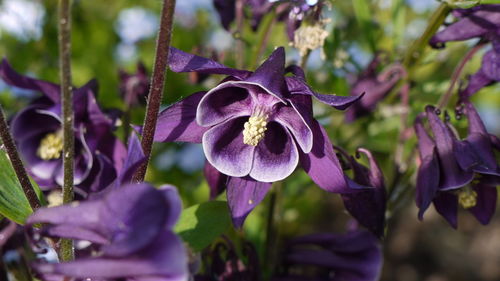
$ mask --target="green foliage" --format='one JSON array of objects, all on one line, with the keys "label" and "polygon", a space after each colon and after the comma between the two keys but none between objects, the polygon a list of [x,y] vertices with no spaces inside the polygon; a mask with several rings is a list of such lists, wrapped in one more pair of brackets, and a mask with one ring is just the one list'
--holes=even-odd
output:
[{"label": "green foliage", "polygon": [[[19,224],[23,224],[27,217],[33,212],[17,178],[8,158],[4,151],[0,151],[0,167],[2,167],[0,171],[0,214]],[[43,196],[38,186],[34,181],[31,181],[39,198],[43,201],[42,198]]]},{"label": "green foliage", "polygon": [[231,222],[228,210],[227,203],[222,201],[211,201],[192,206],[188,208],[184,209],[174,231],[179,234],[186,243],[195,251],[200,251],[207,246],[219,236],[229,229]]}]

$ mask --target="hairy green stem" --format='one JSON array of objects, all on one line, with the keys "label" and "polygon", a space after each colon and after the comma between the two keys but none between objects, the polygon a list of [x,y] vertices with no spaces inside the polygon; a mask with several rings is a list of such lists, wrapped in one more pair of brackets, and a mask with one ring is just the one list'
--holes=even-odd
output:
[{"label": "hairy green stem", "polygon": [[138,182],[142,182],[144,179],[151,154],[154,136],[163,93],[171,39],[173,24],[173,19],[175,7],[175,0],[164,0],[161,17],[160,27],[157,39],[157,41],[154,68],[152,74],[152,81],[148,96],[148,100],[145,119],[144,118],[143,133],[141,143],[142,148],[146,157],[146,161],[139,168],[134,176],[134,181]]},{"label": "hairy green stem", "polygon": [[[74,179],[74,132],[73,93],[71,77],[71,12],[71,0],[60,0],[59,3],[59,61],[61,89],[61,97],[63,136],[63,188],[63,203],[67,204],[73,201],[74,195],[73,189]],[[60,255],[61,261],[69,261],[74,259],[74,252],[72,240],[66,239],[61,239]]]},{"label": "hairy green stem", "polygon": [[41,207],[41,204],[30,181],[26,171],[20,158],[15,144],[9,130],[4,111],[2,106],[0,104],[0,136],[4,147],[6,151],[18,179],[32,209],[35,210]]}]

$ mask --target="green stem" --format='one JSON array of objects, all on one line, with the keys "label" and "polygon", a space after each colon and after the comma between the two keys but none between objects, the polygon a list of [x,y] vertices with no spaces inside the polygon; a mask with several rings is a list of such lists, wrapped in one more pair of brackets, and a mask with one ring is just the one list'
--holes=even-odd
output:
[{"label": "green stem", "polygon": [[[71,0],[60,0],[59,5],[59,61],[61,86],[63,130],[63,168],[64,172],[63,181],[63,203],[69,203],[73,200],[74,194],[73,190],[74,158],[74,136],[73,125],[74,121],[73,104],[73,97],[71,75],[71,67],[70,63],[71,55],[71,18],[70,14]],[[69,261],[74,259],[74,252],[72,240],[66,239],[61,240],[60,257],[62,261]]]},{"label": "green stem", "polygon": [[264,274],[270,277],[276,267],[277,251],[278,248],[277,245],[279,233],[279,223],[276,219],[280,208],[280,196],[281,192],[284,187],[284,181],[280,181],[275,183],[271,192],[269,200],[269,205],[266,224],[266,237],[265,250],[263,262],[264,269]]},{"label": "green stem", "polygon": [[250,69],[254,69],[257,63],[259,62],[264,51],[268,41],[273,28],[276,22],[276,13],[274,8],[271,13],[267,16],[266,17],[263,23],[262,27],[260,31],[261,32],[259,40],[255,48],[252,59],[250,63]]},{"label": "green stem", "polygon": [[164,2],[161,16],[160,29],[158,33],[154,66],[152,74],[152,81],[149,93],[145,119],[143,126],[143,134],[141,142],[142,148],[146,157],[146,161],[138,169],[134,177],[134,181],[138,182],[142,182],[144,179],[151,154],[154,136],[163,93],[170,46],[173,24],[173,19],[175,7],[175,0],[164,0]]},{"label": "green stem", "polygon": [[36,210],[41,207],[40,202],[30,181],[26,171],[20,158],[15,144],[11,135],[9,129],[2,106],[0,104],[0,137],[18,179],[32,209]]},{"label": "green stem", "polygon": [[422,57],[423,51],[428,44],[429,40],[436,32],[443,23],[448,14],[451,10],[446,3],[442,3],[434,13],[431,17],[429,21],[430,23],[425,30],[422,35],[418,39],[413,42],[405,56],[403,62],[404,68],[408,69],[418,63]]}]

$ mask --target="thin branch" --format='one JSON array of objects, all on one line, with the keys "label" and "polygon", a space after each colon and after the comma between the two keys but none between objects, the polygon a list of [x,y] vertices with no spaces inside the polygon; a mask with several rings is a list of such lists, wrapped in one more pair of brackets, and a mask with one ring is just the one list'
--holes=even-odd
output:
[{"label": "thin branch", "polygon": [[42,206],[30,181],[26,171],[20,158],[15,144],[11,135],[9,129],[2,106],[0,104],[0,136],[6,151],[17,177],[26,196],[32,209],[36,210]]},{"label": "thin branch", "polygon": [[[73,104],[73,96],[71,76],[71,67],[70,63],[71,55],[71,20],[70,11],[71,5],[70,0],[60,0],[59,5],[59,63],[60,69],[62,118],[63,122],[63,167],[64,171],[63,182],[63,203],[69,203],[73,201],[74,195],[73,189],[74,163],[74,134],[73,125],[74,121]],[[74,253],[72,240],[63,239],[61,242],[60,256],[62,261],[69,261],[74,259]]]},{"label": "thin branch", "polygon": [[144,179],[151,154],[156,125],[163,94],[166,72],[173,25],[173,18],[175,7],[175,0],[164,0],[160,25],[160,29],[158,34],[156,51],[154,68],[152,74],[152,81],[148,97],[147,110],[143,126],[143,134],[141,144],[147,160],[143,163],[134,176],[134,181],[138,182],[142,182]]}]

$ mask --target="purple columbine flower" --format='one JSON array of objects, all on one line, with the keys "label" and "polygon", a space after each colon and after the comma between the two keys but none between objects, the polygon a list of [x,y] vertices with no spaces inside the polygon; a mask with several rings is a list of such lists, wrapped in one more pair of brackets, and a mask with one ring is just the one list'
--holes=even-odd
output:
[{"label": "purple columbine flower", "polygon": [[439,32],[430,39],[431,46],[438,48],[443,47],[445,42],[467,40],[473,38],[480,38],[492,42],[493,48],[483,56],[481,68],[476,73],[469,77],[469,82],[463,94],[466,99],[484,87],[500,80],[499,62],[500,58],[500,5],[491,5],[481,5],[468,9],[457,9],[452,12],[459,20],[448,26],[443,30]]},{"label": "purple columbine flower", "polygon": [[349,167],[353,172],[353,181],[349,180],[348,183],[353,184],[370,187],[371,188],[362,189],[357,192],[349,193],[341,195],[346,209],[356,220],[359,224],[365,227],[373,233],[376,237],[380,238],[384,236],[386,203],[386,192],[383,173],[375,159],[370,151],[363,148],[359,148],[356,153],[358,158],[360,153],[364,154],[368,158],[369,164],[369,168],[358,162],[354,157],[349,155],[341,148],[335,147],[344,157],[348,162]]},{"label": "purple columbine flower", "polygon": [[138,62],[136,73],[130,74],[121,69],[119,70],[120,86],[120,92],[125,102],[128,107],[142,103],[145,104],[147,96],[149,89],[149,78],[146,70],[144,64]]},{"label": "purple columbine flower", "polygon": [[[194,72],[229,75],[219,85],[207,92],[195,93],[169,107],[160,114],[156,130],[155,141],[164,142],[180,141],[189,142],[202,142],[207,161],[215,168],[211,172],[227,175],[227,197],[235,225],[240,226],[248,214],[264,197],[273,182],[285,179],[295,170],[299,163],[320,187],[331,192],[351,192],[326,132],[313,117],[311,96],[338,109],[344,109],[360,98],[318,94],[310,89],[300,68],[295,66],[284,69],[285,57],[284,48],[280,47],[254,72],[232,69],[211,60],[182,52],[172,47],[169,59],[170,68],[176,72]],[[292,76],[284,76],[288,72],[292,72]]]},{"label": "purple columbine flower", "polygon": [[[20,152],[30,174],[43,189],[50,189],[62,185],[63,172],[61,155],[63,147],[62,132],[60,90],[59,85],[21,75],[14,71],[5,59],[0,65],[0,77],[9,85],[28,90],[40,92],[43,96],[35,100],[13,117],[10,124],[13,136],[18,145]],[[97,89],[96,80],[92,80],[84,86],[74,90],[75,167],[74,182],[78,191],[83,195],[100,190],[109,184],[116,176],[116,171],[119,171],[126,153],[124,145],[111,132],[114,127],[114,121],[103,113],[99,107],[94,95]]]},{"label": "purple columbine flower", "polygon": [[181,212],[181,201],[174,186],[163,186],[159,190],[146,183],[126,185],[114,190],[99,198],[57,207],[39,209],[26,220],[28,226],[39,223],[44,224],[39,233],[42,236],[82,240],[91,242],[92,251],[86,251],[81,254],[76,253],[77,257],[74,261],[58,263],[46,263],[39,261],[32,265],[33,270],[43,276],[60,277],[64,276],[86,280],[85,278],[101,280],[148,280],[179,281],[188,279],[187,255],[181,240],[172,230]]},{"label": "purple columbine flower", "polygon": [[388,66],[381,72],[377,74],[377,67],[379,66],[381,58],[378,54],[370,63],[364,72],[360,74],[360,75],[353,84],[350,92],[352,96],[365,91],[365,97],[356,103],[346,111],[346,121],[351,122],[358,118],[369,114],[374,111],[378,103],[387,96],[399,80],[406,75],[406,72],[402,65],[396,63]]},{"label": "purple columbine flower", "polygon": [[[276,16],[278,20],[286,22],[286,28],[289,39],[293,41],[294,33],[300,26],[303,20],[310,14],[317,20],[319,17],[320,12],[319,10],[312,12],[315,7],[322,7],[322,1],[310,0],[309,1],[303,0],[243,0],[243,4],[249,8],[251,12],[250,24],[253,30],[257,30],[263,17],[267,14],[271,12],[274,7],[276,10]],[[231,23],[235,20],[236,14],[236,0],[213,0],[213,5],[218,13],[223,27],[229,31]]]},{"label": "purple columbine flower", "polygon": [[196,274],[194,277],[194,281],[257,281],[262,279],[259,263],[258,254],[254,246],[249,242],[244,242],[242,249],[242,257],[239,257],[238,253],[233,243],[229,240],[225,238],[225,243],[221,242],[214,245],[210,251],[203,256],[205,266],[203,270],[203,274]]},{"label": "purple columbine flower", "polygon": [[[344,234],[319,233],[300,237],[291,241],[284,258],[284,266],[287,271],[279,276],[272,279],[274,281],[304,281],[308,280],[341,281],[345,280],[354,281],[373,281],[378,280],[381,271],[383,258],[381,248],[377,238],[367,231],[359,230],[352,230]],[[313,276],[298,275],[297,272],[301,272],[300,268],[306,266],[315,268]]]},{"label": "purple columbine flower", "polygon": [[494,154],[490,135],[487,132],[482,121],[471,103],[465,102],[465,114],[469,122],[467,138],[462,141],[458,140],[451,125],[442,121],[437,114],[435,108],[431,106],[426,106],[426,116],[434,138],[429,135],[424,126],[422,115],[418,116],[415,122],[415,130],[419,141],[420,165],[418,170],[416,200],[419,211],[419,219],[422,219],[425,211],[432,201],[436,209],[453,227],[457,228],[457,210],[459,205],[468,210],[483,224],[488,224],[494,212],[496,204],[497,192],[495,185],[500,175],[500,168]]}]

